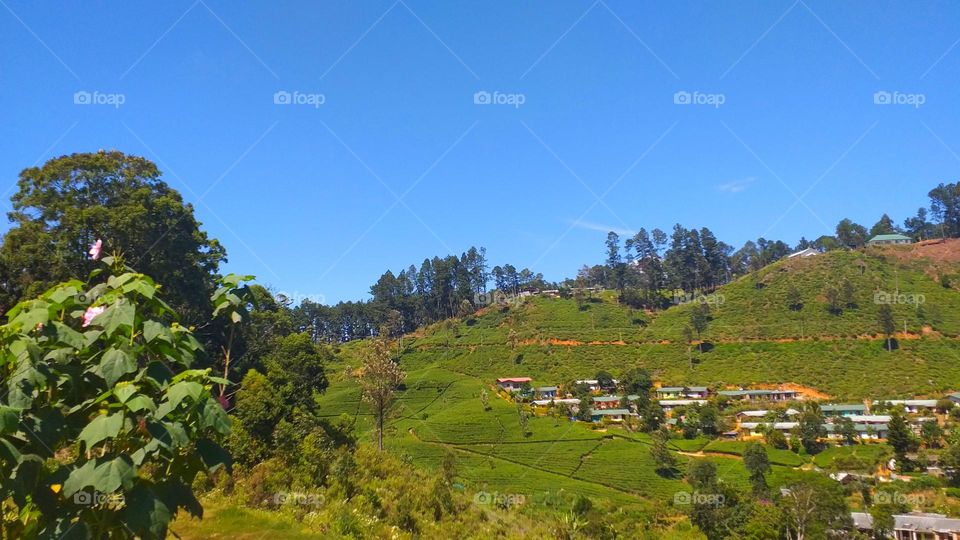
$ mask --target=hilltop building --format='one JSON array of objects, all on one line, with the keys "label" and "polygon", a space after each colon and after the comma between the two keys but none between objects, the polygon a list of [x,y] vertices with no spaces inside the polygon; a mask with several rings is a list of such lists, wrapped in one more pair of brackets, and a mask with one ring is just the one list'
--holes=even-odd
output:
[{"label": "hilltop building", "polygon": [[907,244],[913,243],[912,238],[901,234],[884,234],[880,235],[876,235],[867,241],[867,245],[873,246],[880,245]]}]

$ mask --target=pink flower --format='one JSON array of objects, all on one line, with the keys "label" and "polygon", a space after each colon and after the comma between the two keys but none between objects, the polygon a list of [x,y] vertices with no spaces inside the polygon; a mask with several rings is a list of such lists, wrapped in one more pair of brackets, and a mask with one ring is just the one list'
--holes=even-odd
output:
[{"label": "pink flower", "polygon": [[83,316],[83,320],[82,327],[86,327],[90,325],[94,318],[101,314],[106,310],[105,306],[97,306],[95,307],[88,307]]},{"label": "pink flower", "polygon": [[219,403],[222,407],[223,409],[228,410],[230,406],[229,401],[225,396],[221,395],[217,397],[217,399]]},{"label": "pink flower", "polygon": [[98,260],[101,254],[102,248],[102,239],[97,239],[95,243],[91,245],[88,253],[93,260]]}]

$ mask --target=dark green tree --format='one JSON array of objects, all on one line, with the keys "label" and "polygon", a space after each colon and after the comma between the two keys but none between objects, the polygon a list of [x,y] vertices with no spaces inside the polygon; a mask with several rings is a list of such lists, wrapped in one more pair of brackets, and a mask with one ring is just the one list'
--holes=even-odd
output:
[{"label": "dark green tree", "polygon": [[749,442],[745,448],[743,454],[743,463],[748,473],[754,496],[761,497],[767,493],[766,475],[770,472],[771,468],[766,450],[762,445],[756,442]]},{"label": "dark green tree", "polygon": [[800,291],[799,291],[795,285],[791,284],[788,289],[786,297],[787,304],[788,308],[794,311],[800,311],[803,307],[803,303]]},{"label": "dark green tree", "polygon": [[890,412],[890,420],[888,423],[888,429],[887,442],[893,449],[897,457],[898,462],[903,463],[905,459],[906,454],[913,445],[913,437],[910,427],[902,410],[900,407],[895,407]]},{"label": "dark green tree", "polygon": [[325,365],[333,361],[333,354],[325,347],[315,344],[305,332],[274,338],[272,349],[264,358],[268,378],[274,386],[274,391],[283,402],[293,407],[299,407],[307,411],[313,411],[316,407],[316,396],[326,390],[328,383],[324,369]]},{"label": "dark green tree", "polygon": [[941,183],[928,193],[931,202],[930,209],[934,218],[940,225],[940,232],[943,236],[952,237],[960,236],[960,183],[945,184]]},{"label": "dark green tree", "polygon": [[855,286],[848,278],[844,278],[841,283],[841,301],[844,307],[853,309],[857,307]]},{"label": "dark green tree", "polygon": [[638,409],[644,407],[649,402],[651,389],[653,388],[653,381],[649,372],[643,368],[635,367],[628,371],[621,377],[620,382],[621,388],[625,395],[635,395],[639,396],[637,403]]},{"label": "dark green tree", "polygon": [[24,169],[20,174],[17,192],[10,198],[14,209],[8,215],[12,223],[0,246],[0,272],[0,312],[5,312],[19,299],[37,294],[57,282],[87,276],[96,265],[87,255],[88,248],[102,238],[104,253],[122,252],[126,261],[139,271],[164,283],[165,300],[179,313],[185,324],[201,328],[200,336],[206,340],[205,331],[216,332],[215,328],[203,324],[211,312],[210,299],[219,265],[227,257],[224,248],[201,230],[191,205],[185,203],[179,193],[164,182],[155,164],[143,158],[114,151],[92,153],[79,153],[52,159],[41,166]]},{"label": "dark green tree", "polygon": [[798,427],[800,441],[806,451],[811,454],[819,452],[822,447],[821,439],[826,438],[826,429],[824,423],[824,416],[818,404],[814,402],[808,402],[804,406],[799,418]]},{"label": "dark green tree", "polygon": [[848,416],[840,416],[834,423],[835,427],[839,432],[845,443],[850,444],[856,444],[859,437],[858,432],[856,431],[854,422]]},{"label": "dark green tree", "polygon": [[844,246],[852,249],[862,247],[869,238],[867,229],[861,225],[855,223],[848,219],[844,219],[838,223],[836,230],[836,236],[838,241]]},{"label": "dark green tree", "polygon": [[825,290],[824,294],[827,304],[827,310],[834,315],[839,315],[843,311],[840,291],[834,286],[830,285]]},{"label": "dark green tree", "polygon": [[705,303],[697,302],[691,311],[690,318],[690,325],[697,335],[697,339],[701,342],[698,346],[701,353],[703,352],[703,348],[702,339],[701,341],[702,332],[706,330],[711,318],[709,306]]},{"label": "dark green tree", "polygon": [[885,336],[885,340],[888,351],[893,351],[892,336],[895,331],[895,323],[892,312],[892,308],[889,304],[885,303],[879,306],[878,311],[878,324],[882,332]]},{"label": "dark green tree", "polygon": [[871,228],[869,234],[871,237],[879,235],[892,234],[901,232],[894,222],[887,214],[883,214],[876,224]]},{"label": "dark green tree", "polygon": [[672,452],[670,452],[668,447],[669,441],[669,432],[665,429],[660,428],[654,431],[651,437],[652,441],[650,449],[650,454],[655,464],[657,472],[662,475],[671,475],[676,466],[676,459]]}]

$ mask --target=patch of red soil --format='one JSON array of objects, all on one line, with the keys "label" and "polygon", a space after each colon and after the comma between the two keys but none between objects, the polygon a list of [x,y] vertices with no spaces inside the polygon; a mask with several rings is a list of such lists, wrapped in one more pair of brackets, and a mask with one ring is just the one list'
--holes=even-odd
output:
[{"label": "patch of red soil", "polygon": [[873,248],[888,256],[901,260],[928,259],[935,262],[960,263],[960,239],[934,239],[903,246],[878,246]]}]

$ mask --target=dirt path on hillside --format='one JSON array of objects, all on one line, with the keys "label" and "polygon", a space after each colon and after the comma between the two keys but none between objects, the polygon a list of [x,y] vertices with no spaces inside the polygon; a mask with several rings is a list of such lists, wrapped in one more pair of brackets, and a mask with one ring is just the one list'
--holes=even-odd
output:
[{"label": "dirt path on hillside", "polygon": [[725,453],[717,452],[703,452],[705,451],[691,452],[678,451],[675,453],[682,455],[690,457],[700,458],[705,457],[715,457],[732,459],[737,460],[742,460],[742,457],[737,455]]},{"label": "dirt path on hillside", "polygon": [[[720,344],[746,344],[811,342],[820,341],[881,341],[887,337],[881,334],[863,334],[855,336],[816,336],[801,338],[749,338],[723,339],[696,341],[691,342],[691,346],[696,346],[702,343],[715,345]],[[607,346],[674,345],[671,340],[644,340],[632,342],[626,342],[622,340],[608,341],[584,341],[567,339],[547,338],[545,339],[529,339],[518,341],[518,345],[527,346],[553,345],[567,347],[594,346]],[[940,340],[960,341],[960,336],[945,336],[927,326],[922,329],[921,333],[907,332],[897,332],[892,337],[899,341],[909,341],[918,340],[922,338]],[[454,344],[420,344],[414,345],[414,349],[421,350],[460,348],[469,349],[471,352],[482,346],[478,344]],[[508,344],[496,344],[506,346]]]}]

